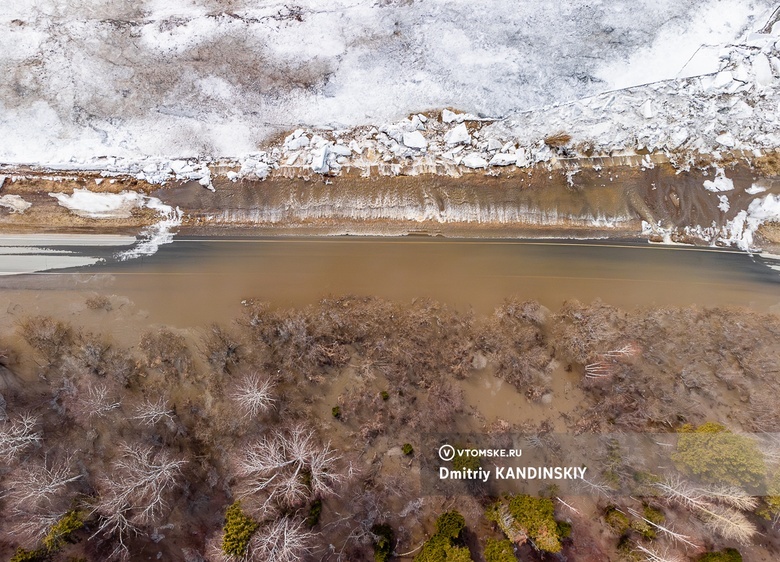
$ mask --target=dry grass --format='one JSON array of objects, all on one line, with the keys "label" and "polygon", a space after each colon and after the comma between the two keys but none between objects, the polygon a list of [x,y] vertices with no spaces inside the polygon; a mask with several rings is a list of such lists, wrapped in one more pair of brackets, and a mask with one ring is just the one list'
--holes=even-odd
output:
[{"label": "dry grass", "polygon": [[544,142],[546,145],[552,148],[561,148],[567,146],[572,140],[572,136],[562,131],[545,137]]}]

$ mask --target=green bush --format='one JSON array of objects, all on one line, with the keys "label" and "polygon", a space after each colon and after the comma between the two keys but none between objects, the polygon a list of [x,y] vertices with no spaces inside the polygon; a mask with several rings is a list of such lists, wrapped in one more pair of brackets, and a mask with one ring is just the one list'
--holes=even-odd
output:
[{"label": "green bush", "polygon": [[656,529],[651,525],[643,520],[639,519],[631,522],[630,528],[640,534],[643,538],[648,540],[652,540],[656,538]]},{"label": "green bush", "polygon": [[316,499],[311,504],[307,518],[307,523],[310,527],[314,527],[319,521],[321,515],[323,504],[321,499]]},{"label": "green bush", "polygon": [[517,559],[514,553],[513,544],[510,540],[499,540],[488,538],[486,544],[484,551],[484,555],[486,562],[517,562]]},{"label": "green bush", "polygon": [[246,553],[251,538],[258,528],[259,524],[241,510],[241,506],[240,501],[236,501],[226,510],[222,549],[224,553],[230,556],[241,557]]},{"label": "green bush", "polygon": [[567,522],[559,521],[557,522],[558,534],[560,539],[565,539],[571,536],[572,529],[572,525]]},{"label": "green bush", "polygon": [[509,499],[509,512],[520,527],[524,529],[539,550],[554,553],[560,552],[562,547],[557,523],[554,518],[554,505],[551,499],[545,498],[538,498],[526,495],[517,495]]},{"label": "green bush", "polygon": [[459,512],[453,510],[441,514],[436,522],[436,533],[424,544],[420,553],[414,558],[414,562],[471,562],[471,557],[468,548],[456,544],[465,526],[465,520]]},{"label": "green bush", "polygon": [[47,551],[43,549],[33,550],[27,550],[22,548],[18,548],[8,562],[44,562],[48,560],[49,556]]},{"label": "green bush", "polygon": [[460,451],[468,447],[455,447],[456,453],[452,461],[454,470],[466,470],[470,469],[475,471],[480,468],[480,457],[461,454]]},{"label": "green bush", "polygon": [[390,557],[393,550],[394,537],[391,526],[385,524],[374,525],[371,530],[371,531],[374,536],[374,558],[375,562],[386,562]]},{"label": "green bush", "polygon": [[43,540],[44,547],[50,552],[54,552],[59,550],[67,543],[73,541],[73,534],[84,526],[83,514],[76,510],[72,510],[67,513],[55,524],[51,528]]},{"label": "green bush", "polygon": [[413,446],[409,443],[405,443],[402,448],[402,450],[403,454],[408,456],[412,455],[414,451]]},{"label": "green bush", "polygon": [[334,406],[332,409],[332,416],[337,419],[341,419],[341,411],[340,406]]},{"label": "green bush", "polygon": [[720,424],[709,422],[694,429],[691,425],[683,426],[678,440],[677,451],[671,457],[684,469],[701,478],[707,483],[732,485],[741,487],[756,488],[763,482],[766,472],[763,456],[755,442],[750,438],[732,433]]},{"label": "green bush", "polygon": [[728,548],[722,551],[707,553],[697,560],[700,562],[742,562],[743,559],[740,553],[736,549]]},{"label": "green bush", "polygon": [[444,536],[450,539],[457,540],[465,526],[465,518],[457,511],[453,510],[444,513],[438,517],[436,524],[437,534]]},{"label": "green bush", "polygon": [[385,401],[389,400],[390,396],[388,392],[389,391],[384,390],[382,391],[381,392],[381,397],[383,401]]}]

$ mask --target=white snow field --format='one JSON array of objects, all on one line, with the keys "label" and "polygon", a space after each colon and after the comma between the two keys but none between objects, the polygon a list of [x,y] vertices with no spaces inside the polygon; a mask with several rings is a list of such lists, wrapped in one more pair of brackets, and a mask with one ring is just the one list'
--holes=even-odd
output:
[{"label": "white snow field", "polygon": [[[776,5],[772,0],[582,0],[543,2],[536,0],[300,0],[296,2],[229,0],[17,0],[0,4],[0,163],[81,168],[123,166],[141,171],[149,159],[210,161],[224,156],[239,159],[258,150],[272,134],[299,127],[336,128],[391,122],[427,109],[451,107],[477,115],[498,118],[615,89],[718,69],[718,50],[699,47],[739,41],[764,24]],[[178,177],[204,178],[209,170],[182,161],[169,170]],[[421,149],[427,140],[415,134],[406,137],[410,148]],[[484,162],[472,156],[467,162],[481,168]],[[156,167],[146,173],[153,180]]]}]

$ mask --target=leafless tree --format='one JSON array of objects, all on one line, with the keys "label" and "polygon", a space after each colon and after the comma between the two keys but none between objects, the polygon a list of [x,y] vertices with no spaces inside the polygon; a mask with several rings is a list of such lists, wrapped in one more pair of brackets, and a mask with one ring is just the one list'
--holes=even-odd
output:
[{"label": "leafless tree", "polygon": [[605,352],[602,356],[609,358],[634,357],[641,353],[641,348],[637,344],[633,343],[628,343],[616,349]]},{"label": "leafless tree", "polygon": [[697,549],[701,547],[690,541],[690,537],[676,532],[670,527],[659,524],[648,519],[634,509],[628,508],[628,512],[633,516],[640,519],[655,529],[671,539],[674,543],[681,543],[692,548]]},{"label": "leafless tree", "polygon": [[564,506],[574,513],[581,516],[581,512],[577,509],[557,496],[556,495],[556,500]]},{"label": "leafless tree", "polygon": [[529,538],[527,532],[517,522],[516,518],[511,514],[507,505],[503,502],[498,506],[497,523],[508,539],[517,544],[520,545],[524,544]]},{"label": "leafless tree", "polygon": [[109,388],[106,384],[98,384],[89,386],[84,394],[78,398],[77,402],[79,407],[85,414],[88,419],[104,417],[110,412],[119,408],[121,404],[119,400],[114,398]]},{"label": "leafless tree", "polygon": [[585,374],[586,378],[603,378],[611,376],[616,372],[616,366],[612,363],[601,360],[593,363],[590,363],[585,366]]},{"label": "leafless tree", "polygon": [[174,424],[173,411],[169,405],[167,400],[163,397],[158,397],[156,400],[146,399],[139,405],[135,409],[135,415],[131,419],[137,420],[148,426],[155,426],[159,421],[164,421],[169,425]]},{"label": "leafless tree", "polygon": [[71,484],[80,479],[81,475],[74,471],[71,457],[57,463],[50,463],[46,461],[26,463],[12,472],[6,480],[4,496],[6,500],[5,514],[11,521],[8,531],[13,537],[14,541],[26,547],[34,547],[46,534],[53,524],[60,520],[71,507],[72,495],[67,492]]},{"label": "leafless tree", "polygon": [[756,532],[756,528],[740,510],[745,509],[754,509],[757,504],[755,498],[748,496],[740,490],[723,488],[710,490],[692,486],[680,480],[674,479],[657,483],[656,486],[664,497],[689,509],[702,519],[707,527],[726,538],[747,544]]},{"label": "leafless tree", "polygon": [[640,544],[636,544],[636,550],[644,555],[647,562],[684,562],[683,558],[676,554],[663,553],[644,546]]},{"label": "leafless tree", "polygon": [[232,335],[217,324],[213,324],[206,333],[203,338],[203,350],[210,364],[220,373],[228,371],[229,368],[235,366],[240,360],[241,352],[240,354],[241,344]]},{"label": "leafless tree", "polygon": [[249,374],[244,377],[242,381],[238,384],[231,397],[243,412],[245,417],[249,418],[253,418],[269,410],[273,405],[275,401],[271,393],[274,387],[273,382],[269,379],[262,379],[256,374]]},{"label": "leafless tree", "polygon": [[113,559],[128,559],[129,553],[126,541],[131,534],[139,534],[143,526],[154,524],[168,508],[167,495],[178,483],[185,460],[174,458],[166,450],[156,450],[149,446],[134,444],[121,446],[122,455],[111,464],[112,472],[100,480],[98,484],[99,496],[93,510],[100,516],[98,528],[91,538],[99,536],[116,540],[115,546],[110,556]]},{"label": "leafless tree", "polygon": [[292,519],[288,517],[282,517],[261,528],[251,539],[249,549],[252,553],[253,560],[280,562],[298,562],[311,552],[313,539],[315,534],[307,530],[304,521]]},{"label": "leafless tree", "polygon": [[286,432],[277,431],[270,437],[265,437],[246,449],[237,464],[236,472],[241,480],[240,492],[242,497],[253,497],[259,495],[264,497],[258,508],[262,514],[271,513],[278,506],[290,507],[298,505],[312,496],[324,496],[332,493],[336,484],[343,479],[342,475],[335,471],[335,463],[339,458],[328,444],[320,445],[315,438],[313,431],[302,426],[296,426]]},{"label": "leafless tree", "polygon": [[0,460],[6,463],[11,463],[27,448],[40,444],[41,440],[41,432],[35,430],[38,421],[36,417],[28,413],[24,413],[18,418],[0,422]]}]

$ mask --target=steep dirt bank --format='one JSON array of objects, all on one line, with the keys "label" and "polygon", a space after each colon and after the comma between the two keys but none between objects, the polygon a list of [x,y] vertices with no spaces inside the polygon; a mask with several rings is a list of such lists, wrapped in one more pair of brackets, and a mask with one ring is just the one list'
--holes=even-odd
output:
[{"label": "steep dirt bank", "polygon": [[[668,162],[655,164],[648,159],[644,165],[600,158],[501,170],[497,172],[468,171],[457,177],[433,174],[386,176],[344,170],[337,176],[295,173],[282,169],[263,180],[215,180],[213,193],[195,181],[153,185],[132,177],[103,178],[96,172],[56,176],[22,169],[5,180],[0,195],[20,197],[31,206],[22,213],[0,206],[0,232],[135,232],[160,220],[153,208],[134,208],[128,217],[107,219],[79,216],[61,206],[51,193],[71,193],[82,188],[97,193],[139,192],[181,209],[183,216],[180,232],[205,235],[234,234],[320,234],[397,235],[425,233],[430,235],[493,237],[619,237],[642,236],[653,240],[705,244],[723,244],[723,232],[755,198],[780,193],[780,184],[771,168],[734,163],[724,171],[734,188],[721,194],[705,187],[705,182],[715,179],[717,168],[703,166],[681,171]],[[771,222],[760,227],[754,244],[772,250],[780,245],[780,228]]]}]

